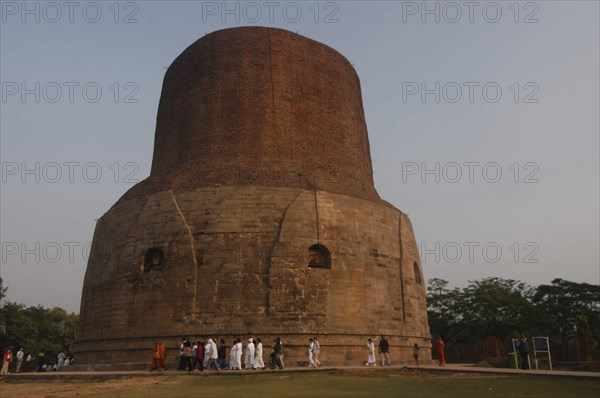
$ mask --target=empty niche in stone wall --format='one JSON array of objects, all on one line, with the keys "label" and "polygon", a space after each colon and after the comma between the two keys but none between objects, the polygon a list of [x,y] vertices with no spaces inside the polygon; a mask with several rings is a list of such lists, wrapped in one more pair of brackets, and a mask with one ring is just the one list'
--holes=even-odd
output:
[{"label": "empty niche in stone wall", "polygon": [[413,266],[414,270],[415,283],[420,284],[422,283],[419,266],[418,266],[417,262],[414,262]]},{"label": "empty niche in stone wall", "polygon": [[309,261],[308,266],[312,268],[320,268],[331,269],[331,256],[329,250],[324,246],[320,244],[315,244],[309,247]]},{"label": "empty niche in stone wall", "polygon": [[142,258],[142,269],[144,273],[156,270],[162,270],[163,266],[163,261],[164,257],[163,252],[160,248],[149,248],[145,254]]}]

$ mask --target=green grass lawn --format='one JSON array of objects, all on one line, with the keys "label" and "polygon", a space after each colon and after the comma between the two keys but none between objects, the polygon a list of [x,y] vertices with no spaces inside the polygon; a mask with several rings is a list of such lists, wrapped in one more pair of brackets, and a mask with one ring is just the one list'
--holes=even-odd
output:
[{"label": "green grass lawn", "polygon": [[376,372],[349,374],[341,374],[334,371],[322,371],[307,373],[273,373],[199,376],[194,374],[188,375],[170,375],[150,379],[136,387],[135,383],[119,389],[91,391],[90,395],[76,395],[88,397],[158,398],[171,397],[334,397],[346,398],[357,397],[463,398],[467,397],[500,398],[520,397],[527,398],[544,397],[577,398],[600,397],[600,380],[581,380],[551,377],[527,376],[509,376],[505,377],[491,376],[414,374],[405,375],[400,373],[378,376]]}]

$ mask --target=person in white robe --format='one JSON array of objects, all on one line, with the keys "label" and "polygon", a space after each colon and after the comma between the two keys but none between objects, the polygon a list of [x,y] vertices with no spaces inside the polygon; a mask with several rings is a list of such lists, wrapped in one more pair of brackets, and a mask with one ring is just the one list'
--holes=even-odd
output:
[{"label": "person in white robe", "polygon": [[241,371],[242,362],[241,360],[243,352],[243,348],[242,345],[241,340],[239,337],[237,340],[236,347],[237,345],[236,360],[238,365],[238,369],[240,369]]},{"label": "person in white robe", "polygon": [[376,366],[375,349],[375,347],[372,339],[370,338],[369,338],[367,343],[368,353],[368,360],[366,364],[364,365],[369,366]]},{"label": "person in white robe", "polygon": [[312,338],[309,338],[309,343],[308,350],[307,354],[308,354],[309,365],[307,366],[314,368],[316,367],[313,359],[314,347],[314,343]]},{"label": "person in white robe", "polygon": [[245,365],[244,367],[247,369],[255,369],[254,359],[255,355],[255,345],[253,342],[253,338],[250,338],[248,344],[246,348]]},{"label": "person in white robe", "polygon": [[208,369],[208,365],[211,357],[211,348],[210,339],[208,339],[205,344],[204,349],[205,349],[204,354],[203,363],[203,367],[204,369]]},{"label": "person in white robe", "polygon": [[218,351],[216,343],[212,339],[208,339],[207,345],[209,348],[209,350],[204,358],[208,357],[207,365],[205,370],[209,370],[212,365],[215,369],[220,370],[220,366],[219,368],[217,361],[218,357]]},{"label": "person in white robe", "polygon": [[263,359],[263,346],[262,342],[260,338],[257,338],[256,348],[255,353],[255,368],[262,369],[266,368]]},{"label": "person in white robe", "polygon": [[311,368],[316,368],[315,362],[313,358],[313,356],[315,352],[315,344],[312,338],[308,340],[308,367]]},{"label": "person in white robe", "polygon": [[64,365],[64,361],[66,357],[65,353],[61,351],[58,355],[57,358],[57,370],[60,370]]},{"label": "person in white robe", "polygon": [[237,343],[235,339],[234,339],[230,352],[229,369],[234,370],[238,369],[239,371],[239,365],[237,353],[238,349]]}]

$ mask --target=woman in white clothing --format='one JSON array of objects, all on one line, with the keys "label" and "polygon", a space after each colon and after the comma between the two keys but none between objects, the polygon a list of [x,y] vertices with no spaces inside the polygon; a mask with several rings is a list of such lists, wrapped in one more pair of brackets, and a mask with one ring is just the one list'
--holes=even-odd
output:
[{"label": "woman in white clothing", "polygon": [[240,369],[240,364],[238,360],[238,348],[236,340],[234,340],[230,352],[230,354],[229,369],[233,370]]},{"label": "woman in white clothing", "polygon": [[237,359],[236,359],[238,367],[237,368],[241,370],[242,362],[241,360],[243,352],[243,348],[242,346],[241,339],[237,337],[237,341],[236,345],[237,349],[236,356]]},{"label": "woman in white clothing", "polygon": [[263,355],[263,347],[262,342],[260,338],[257,338],[256,348],[255,353],[255,364],[254,362],[255,368],[261,369],[265,369],[265,365],[262,357]]},{"label": "woman in white clothing", "polygon": [[314,368],[316,367],[315,363],[313,359],[314,347],[314,343],[312,338],[309,338],[308,355],[309,365],[307,366]]},{"label": "woman in white clothing", "polygon": [[371,338],[369,338],[367,343],[368,353],[368,360],[366,364],[364,365],[369,366],[376,366],[375,349],[374,343],[373,342]]}]

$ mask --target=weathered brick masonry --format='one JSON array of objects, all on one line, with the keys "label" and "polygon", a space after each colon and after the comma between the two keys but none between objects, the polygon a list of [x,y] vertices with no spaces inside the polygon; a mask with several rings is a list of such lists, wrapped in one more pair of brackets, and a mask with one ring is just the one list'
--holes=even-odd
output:
[{"label": "weathered brick masonry", "polygon": [[396,363],[411,361],[413,343],[420,343],[422,360],[431,359],[423,274],[410,221],[405,215],[379,197],[373,184],[369,145],[358,76],[347,59],[325,45],[284,30],[252,27],[222,30],[205,36],[186,49],[170,66],[165,76],[158,112],[151,176],[128,191],[97,223],[83,288],[80,328],[75,350],[78,363],[95,365],[148,362],[153,340],[164,340],[174,360],[178,337],[224,337],[229,345],[233,337],[261,337],[268,347],[274,337],[282,336],[288,364],[305,362],[307,338],[318,333],[323,350],[322,361],[331,364],[358,364],[366,359],[365,340],[385,333],[391,343],[392,358]]}]

